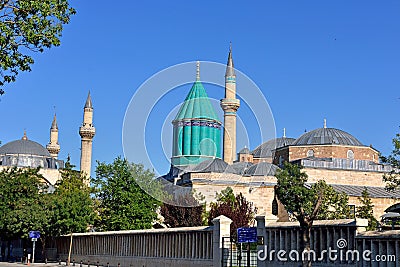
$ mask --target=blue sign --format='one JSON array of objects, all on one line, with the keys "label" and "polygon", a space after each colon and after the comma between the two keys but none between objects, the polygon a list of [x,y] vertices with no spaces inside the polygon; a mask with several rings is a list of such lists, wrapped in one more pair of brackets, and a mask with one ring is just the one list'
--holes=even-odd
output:
[{"label": "blue sign", "polygon": [[38,231],[30,231],[29,233],[29,237],[32,238],[34,238],[39,239],[40,237],[40,232]]},{"label": "blue sign", "polygon": [[241,243],[255,243],[258,241],[257,238],[257,228],[255,227],[243,227],[237,229],[238,242]]}]

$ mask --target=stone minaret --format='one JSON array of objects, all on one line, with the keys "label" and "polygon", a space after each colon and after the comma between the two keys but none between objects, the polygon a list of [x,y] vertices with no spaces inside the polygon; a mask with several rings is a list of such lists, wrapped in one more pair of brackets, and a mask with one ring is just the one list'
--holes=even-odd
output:
[{"label": "stone minaret", "polygon": [[60,146],[58,142],[58,129],[56,117],[56,114],[54,114],[54,116],[50,130],[50,141],[47,145],[46,147],[50,154],[53,158],[57,159],[59,151],[60,151]]},{"label": "stone minaret", "polygon": [[235,159],[236,155],[236,112],[240,106],[240,100],[236,98],[236,76],[235,74],[232,56],[232,49],[230,45],[230,47],[228,59],[225,77],[225,98],[221,100],[220,105],[224,112],[224,128],[223,151],[223,158],[226,163],[232,164]]},{"label": "stone minaret", "polygon": [[81,153],[80,168],[81,172],[85,173],[90,180],[91,167],[92,149],[92,140],[95,134],[95,128],[93,125],[93,108],[90,95],[90,91],[89,93],[84,107],[84,112],[83,123],[80,128],[79,133],[81,137]]}]

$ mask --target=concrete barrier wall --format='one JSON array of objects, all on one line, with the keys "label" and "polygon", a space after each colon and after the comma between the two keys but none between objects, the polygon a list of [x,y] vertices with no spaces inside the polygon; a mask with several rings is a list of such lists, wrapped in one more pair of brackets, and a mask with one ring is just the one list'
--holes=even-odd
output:
[{"label": "concrete barrier wall", "polygon": [[400,230],[393,230],[391,231],[372,231],[361,233],[356,236],[356,242],[357,250],[361,252],[366,253],[366,257],[370,260],[364,260],[358,263],[357,266],[384,266],[391,267],[400,266]]},{"label": "concrete barrier wall", "polygon": [[[310,242],[312,251],[315,252],[315,261],[313,261],[313,266],[356,266],[357,260],[352,258],[350,254],[346,256],[348,251],[351,253],[357,249],[356,244],[356,236],[358,232],[364,232],[367,225],[366,219],[357,219],[357,221],[353,220],[335,220],[315,221],[311,233],[311,238]],[[301,263],[302,252],[301,247],[302,238],[300,228],[298,222],[275,222],[266,225],[265,217],[259,216],[257,219],[257,231],[259,236],[263,236],[264,240],[264,245],[258,245],[258,251],[263,251],[258,260],[258,266],[299,266]],[[301,261],[292,260],[290,257],[297,258],[297,252]],[[281,260],[277,255],[279,251],[283,251],[281,255]],[[264,254],[267,250],[267,255]]]},{"label": "concrete barrier wall", "polygon": [[[71,261],[89,263],[92,265],[115,266],[119,264],[122,266],[172,266],[213,266],[213,227],[191,227],[189,228],[178,228],[126,231],[110,232],[88,233],[78,233],[72,234],[72,244]],[[59,256],[64,262],[68,257],[71,236],[62,236],[57,241],[57,249]]]},{"label": "concrete barrier wall", "polygon": [[59,258],[63,261],[67,260],[72,238],[71,262],[89,264],[92,266],[119,266],[174,267],[220,267],[223,261],[223,243],[224,237],[229,237],[231,220],[222,215],[212,220],[213,226],[209,227],[192,227],[125,231],[82,233],[74,233],[70,235],[57,238],[56,243]]}]

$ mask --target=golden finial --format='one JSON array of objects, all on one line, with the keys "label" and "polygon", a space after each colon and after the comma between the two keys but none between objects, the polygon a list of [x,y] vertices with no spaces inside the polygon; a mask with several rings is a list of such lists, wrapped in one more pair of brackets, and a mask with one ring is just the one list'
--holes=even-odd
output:
[{"label": "golden finial", "polygon": [[24,130],[24,134],[22,138],[22,140],[28,140],[25,128]]}]

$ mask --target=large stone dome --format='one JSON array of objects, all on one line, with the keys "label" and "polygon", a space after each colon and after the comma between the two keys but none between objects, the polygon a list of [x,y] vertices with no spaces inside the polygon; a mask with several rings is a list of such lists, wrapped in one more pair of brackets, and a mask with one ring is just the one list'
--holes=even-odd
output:
[{"label": "large stone dome", "polygon": [[297,146],[306,145],[323,145],[328,144],[341,145],[360,146],[364,146],[360,141],[350,134],[344,131],[338,129],[332,128],[320,128],[309,132],[305,133],[294,141],[291,145],[299,145]]},{"label": "large stone dome", "polygon": [[30,140],[26,140],[22,139],[21,140],[17,140],[7,143],[0,147],[0,155],[2,154],[6,154],[19,155],[17,154],[33,155],[49,157],[51,157],[49,152],[48,151],[48,150],[38,143]]}]

